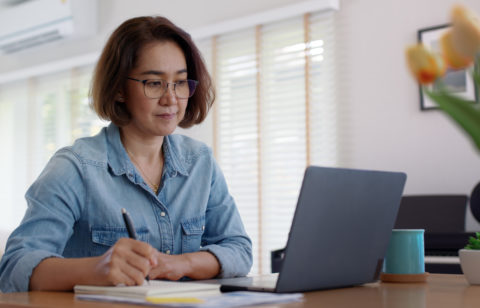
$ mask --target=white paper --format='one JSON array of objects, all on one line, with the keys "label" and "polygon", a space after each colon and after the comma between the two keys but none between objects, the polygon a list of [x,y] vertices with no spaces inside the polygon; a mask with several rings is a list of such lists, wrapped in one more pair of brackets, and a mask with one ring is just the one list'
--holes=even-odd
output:
[{"label": "white paper", "polygon": [[240,292],[235,292],[223,293],[219,295],[207,296],[198,296],[198,298],[205,301],[201,303],[166,303],[156,304],[149,302],[144,299],[128,298],[124,298],[116,296],[80,294],[76,294],[74,298],[81,300],[116,302],[162,307],[200,307],[219,308],[238,307],[252,305],[292,302],[293,301],[301,301],[303,297],[302,293],[281,294],[261,292],[252,292],[242,291]]}]

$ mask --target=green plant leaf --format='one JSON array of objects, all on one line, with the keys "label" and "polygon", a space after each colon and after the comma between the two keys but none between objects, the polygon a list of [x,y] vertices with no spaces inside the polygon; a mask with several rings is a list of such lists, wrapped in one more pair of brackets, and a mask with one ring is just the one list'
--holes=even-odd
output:
[{"label": "green plant leaf", "polygon": [[[473,76],[474,82],[476,83],[477,87],[480,87],[480,52],[476,57],[476,59],[474,63]],[[478,91],[478,88],[477,89]]]},{"label": "green plant leaf", "polygon": [[468,243],[465,247],[465,249],[480,250],[480,232],[476,232],[476,238],[472,236],[469,237],[469,239]]},{"label": "green plant leaf", "polygon": [[475,71],[474,69],[473,76],[474,81],[479,87],[480,85],[480,73],[478,69],[476,69]]},{"label": "green plant leaf", "polygon": [[446,112],[458,125],[464,129],[467,134],[471,137],[477,148],[480,152],[480,110],[477,109],[472,105],[476,102],[466,100],[450,94],[442,87],[439,91],[431,91],[424,89],[425,93],[434,101],[438,104],[440,108]]}]

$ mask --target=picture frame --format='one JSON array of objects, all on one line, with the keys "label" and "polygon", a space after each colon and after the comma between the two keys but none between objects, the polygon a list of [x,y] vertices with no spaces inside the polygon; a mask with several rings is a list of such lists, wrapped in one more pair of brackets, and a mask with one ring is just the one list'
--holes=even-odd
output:
[{"label": "picture frame", "polygon": [[[441,78],[441,82],[446,85],[449,91],[465,99],[473,101],[477,104],[479,103],[478,89],[473,80],[471,72],[473,68],[473,63],[471,66],[465,69],[455,70],[448,67],[445,76]],[[441,25],[425,28],[418,30],[418,42],[422,43],[433,51],[440,52],[440,45],[439,40],[443,33],[448,30],[452,26],[449,24],[443,24]],[[439,109],[438,105],[425,94],[421,85],[419,83],[420,104],[420,108],[422,111]],[[430,90],[434,90],[437,85],[438,87],[438,81],[432,84],[423,86]]]}]

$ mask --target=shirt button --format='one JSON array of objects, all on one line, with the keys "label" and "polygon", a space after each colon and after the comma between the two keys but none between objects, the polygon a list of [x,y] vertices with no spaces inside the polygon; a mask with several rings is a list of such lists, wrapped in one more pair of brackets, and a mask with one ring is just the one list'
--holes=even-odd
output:
[{"label": "shirt button", "polygon": [[167,249],[166,254],[170,254],[170,250],[168,250]]},{"label": "shirt button", "polygon": [[166,213],[162,211],[160,215],[163,217],[167,214]]}]

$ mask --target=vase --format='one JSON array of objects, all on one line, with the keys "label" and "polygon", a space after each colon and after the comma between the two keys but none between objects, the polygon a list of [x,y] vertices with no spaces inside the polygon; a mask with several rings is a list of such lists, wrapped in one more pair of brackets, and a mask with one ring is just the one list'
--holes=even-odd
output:
[{"label": "vase", "polygon": [[472,285],[480,285],[480,250],[465,249],[461,249],[459,252],[460,262],[462,270],[467,281]]}]

